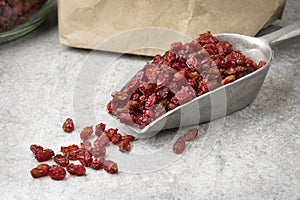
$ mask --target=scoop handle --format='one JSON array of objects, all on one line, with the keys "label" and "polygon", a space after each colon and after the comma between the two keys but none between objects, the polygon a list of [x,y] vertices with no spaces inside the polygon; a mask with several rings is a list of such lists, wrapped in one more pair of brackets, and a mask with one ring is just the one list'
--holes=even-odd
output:
[{"label": "scoop handle", "polygon": [[269,34],[265,35],[259,38],[261,38],[266,40],[272,45],[290,38],[300,35],[300,21],[298,21],[296,22],[276,31]]}]

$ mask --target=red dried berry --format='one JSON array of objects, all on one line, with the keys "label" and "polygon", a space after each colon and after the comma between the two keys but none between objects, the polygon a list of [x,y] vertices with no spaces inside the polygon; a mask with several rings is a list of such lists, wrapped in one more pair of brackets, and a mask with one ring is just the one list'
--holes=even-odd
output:
[{"label": "red dried berry", "polygon": [[225,85],[234,81],[235,81],[235,76],[234,75],[230,75],[228,76],[222,80],[222,84]]},{"label": "red dried berry", "polygon": [[107,109],[108,113],[112,114],[113,113],[112,110],[112,101],[110,101],[107,105]]},{"label": "red dried berry", "polygon": [[173,146],[173,152],[179,154],[183,153],[185,149],[185,138],[183,137],[182,137],[178,138],[178,139]]},{"label": "red dried berry", "polygon": [[123,137],[122,135],[122,140],[127,140],[131,142],[131,141],[135,140],[135,137],[131,135],[124,135]]},{"label": "red dried berry", "polygon": [[107,173],[114,174],[118,173],[118,168],[117,163],[114,162],[110,160],[106,160],[103,165],[104,167],[104,169]]},{"label": "red dried berry", "polygon": [[92,149],[92,146],[90,141],[88,140],[83,141],[80,145],[81,147],[81,148],[85,149],[89,151],[93,150]]},{"label": "red dried berry", "polygon": [[77,153],[78,150],[73,150],[69,151],[64,154],[68,159],[73,161],[78,160],[77,155],[78,151]]},{"label": "red dried berry", "polygon": [[95,147],[94,147],[92,151],[92,155],[96,158],[103,157],[105,157],[106,151],[105,147],[99,146]]},{"label": "red dried berry", "polygon": [[126,140],[122,140],[118,145],[119,145],[119,150],[122,152],[129,152],[131,150],[131,146],[130,141]]},{"label": "red dried berry", "polygon": [[185,141],[190,141],[197,137],[198,133],[198,129],[196,128],[192,128],[194,129],[191,129],[184,135]]},{"label": "red dried berry", "polygon": [[62,146],[61,147],[61,152],[63,153],[67,153],[67,152],[79,149],[78,145],[73,144],[66,147]]},{"label": "red dried berry", "polygon": [[46,150],[41,150],[36,152],[35,157],[38,162],[42,162],[50,160],[54,155],[54,154],[53,150],[49,149],[44,149]]},{"label": "red dried berry", "polygon": [[96,125],[95,131],[95,135],[99,137],[105,130],[106,126],[107,125],[103,123],[99,123],[101,124]]},{"label": "red dried berry", "polygon": [[82,176],[86,174],[86,170],[84,166],[80,165],[69,164],[66,169],[71,175]]},{"label": "red dried berry", "polygon": [[149,96],[145,103],[145,109],[148,110],[152,108],[155,103],[157,99],[156,94],[155,93],[151,93],[153,94]]},{"label": "red dried berry", "polygon": [[121,142],[122,138],[122,134],[121,136],[118,132],[117,134],[114,134],[111,139],[111,142],[114,144],[119,144],[117,143]]},{"label": "red dried berry", "polygon": [[33,178],[42,178],[40,177],[48,176],[49,172],[49,165],[47,164],[42,164],[38,165],[35,169],[34,167],[30,172]]},{"label": "red dried berry", "polygon": [[258,68],[264,67],[263,66],[267,63],[265,61],[260,61],[258,64]]},{"label": "red dried berry", "polygon": [[51,166],[50,166],[49,170],[49,174],[51,178],[51,179],[56,180],[63,180],[65,178],[66,174],[66,172],[64,168],[58,165],[53,165]]},{"label": "red dried berry", "polygon": [[71,118],[67,118],[62,127],[65,132],[69,133],[73,131],[74,129],[74,124],[72,119]]},{"label": "red dried berry", "polygon": [[38,145],[33,144],[33,145],[30,146],[30,150],[34,153],[32,154],[35,154],[39,151],[43,150],[43,147]]},{"label": "red dried berry", "polygon": [[74,145],[70,145],[66,147],[62,146],[61,149],[61,151],[64,155],[65,156],[70,160],[77,160],[77,151],[79,148],[77,145],[73,144]]},{"label": "red dried berry", "polygon": [[86,127],[82,130],[80,134],[80,138],[83,140],[87,140],[91,138],[93,131],[93,130],[92,126],[87,126],[89,127]]},{"label": "red dried berry", "polygon": [[[134,124],[134,120],[133,122],[131,115],[128,113],[120,113],[119,118],[120,122],[123,123],[130,125],[133,125]],[[132,103],[134,103],[133,101]]]},{"label": "red dried berry", "polygon": [[49,171],[49,167],[51,167],[47,164],[43,163],[44,164],[40,164],[35,168],[41,169],[47,171]]},{"label": "red dried berry", "polygon": [[107,135],[103,134],[94,141],[94,147],[100,147],[98,146],[104,147],[108,145],[110,141],[110,140]]},{"label": "red dried berry", "polygon": [[39,178],[44,177],[48,175],[48,172],[43,171],[45,170],[36,169],[38,168],[33,168],[30,172],[32,177],[35,178]]},{"label": "red dried berry", "polygon": [[93,160],[92,155],[90,152],[85,149],[78,149],[77,152],[77,158],[83,166],[87,167],[91,165],[89,164],[91,164]]},{"label": "red dried berry", "polygon": [[158,63],[156,64],[160,63],[161,59],[162,61],[162,56],[160,55],[155,55],[153,59],[153,63]]},{"label": "red dried berry", "polygon": [[181,50],[183,46],[184,45],[180,42],[176,42],[172,44],[171,43],[171,48],[169,48],[173,51],[177,52]]},{"label": "red dried berry", "polygon": [[65,156],[58,154],[54,156],[54,161],[59,165],[63,167],[66,167],[69,163],[69,159]]},{"label": "red dried berry", "polygon": [[104,158],[100,158],[93,160],[93,161],[90,166],[92,168],[96,170],[100,170],[103,169],[104,165],[104,160],[105,162]]},{"label": "red dried berry", "polygon": [[117,134],[118,129],[117,128],[115,129],[110,128],[110,130],[109,128],[106,132],[105,130],[105,133],[108,137],[111,141],[112,136],[116,134]]}]

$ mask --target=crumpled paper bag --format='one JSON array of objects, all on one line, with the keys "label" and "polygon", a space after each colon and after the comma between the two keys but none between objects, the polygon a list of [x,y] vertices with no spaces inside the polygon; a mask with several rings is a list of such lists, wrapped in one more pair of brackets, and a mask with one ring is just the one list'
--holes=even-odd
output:
[{"label": "crumpled paper bag", "polygon": [[[186,35],[191,38],[196,38],[199,34],[210,30],[213,34],[220,33],[236,33],[254,36],[258,31],[275,20],[281,17],[286,0],[219,0],[132,0],[58,0],[59,39],[62,44],[73,47],[114,51],[118,52],[123,51],[113,47],[107,49],[97,46],[102,42],[114,35],[130,30],[145,27],[157,27],[174,30]],[[154,50],[141,49],[130,53],[145,55],[153,55],[161,52]]]}]

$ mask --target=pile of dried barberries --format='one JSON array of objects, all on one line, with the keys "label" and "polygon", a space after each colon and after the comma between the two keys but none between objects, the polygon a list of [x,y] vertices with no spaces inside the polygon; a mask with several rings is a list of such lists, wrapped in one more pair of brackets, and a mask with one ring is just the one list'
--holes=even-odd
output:
[{"label": "pile of dried barberries", "polygon": [[140,129],[146,126],[151,122],[165,113],[191,100],[196,97],[236,80],[264,66],[265,62],[261,61],[257,64],[250,58],[245,56],[239,51],[232,49],[232,45],[226,41],[220,41],[209,33],[200,34],[197,39],[183,45],[181,42],[172,44],[169,51],[166,51],[164,55],[156,55],[151,62],[149,62],[125,85],[121,91],[112,93],[113,98],[107,105],[107,109],[109,113],[119,118],[120,122],[130,125],[136,124]]},{"label": "pile of dried barberries", "polygon": [[[61,180],[65,178],[67,170],[72,175],[81,176],[85,175],[87,166],[96,170],[103,169],[110,174],[114,174],[118,172],[118,165],[113,161],[105,159],[106,153],[106,147],[111,143],[118,146],[121,152],[129,152],[131,149],[131,142],[136,138],[131,135],[122,135],[118,133],[118,129],[113,129],[111,128],[106,130],[106,124],[102,123],[95,126],[95,133],[93,136],[93,127],[91,126],[86,127],[81,131],[80,136],[82,140],[80,146],[73,144],[66,147],[62,146],[60,150],[63,154],[55,154],[53,150],[49,149],[45,149],[41,146],[33,144],[29,147],[38,162],[43,162],[51,160],[53,158],[56,164],[50,166],[45,163],[39,165],[30,171],[33,178],[38,178],[48,176],[55,180]],[[69,132],[74,130],[74,125],[72,120],[68,118],[63,126],[64,131]],[[91,140],[95,134],[96,138],[92,146]],[[69,163],[70,161],[79,161],[80,164]]]}]

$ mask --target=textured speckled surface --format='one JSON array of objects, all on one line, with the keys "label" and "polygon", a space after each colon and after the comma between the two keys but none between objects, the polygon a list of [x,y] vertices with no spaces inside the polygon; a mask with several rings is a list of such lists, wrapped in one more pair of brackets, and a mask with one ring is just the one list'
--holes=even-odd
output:
[{"label": "textured speckled surface", "polygon": [[[89,199],[126,199],[286,199],[300,199],[300,58],[300,37],[295,38],[274,47],[275,57],[264,84],[258,96],[252,105],[227,117],[220,133],[204,133],[208,125],[202,125],[200,137],[188,148],[184,155],[161,170],[145,173],[130,173],[122,171],[117,175],[109,175],[102,171],[96,172],[89,169],[86,177],[76,178],[68,176],[66,180],[61,182],[55,182],[48,178],[36,180],[30,177],[29,171],[37,164],[29,150],[29,146],[34,143],[49,147],[58,152],[60,145],[66,145],[79,142],[79,127],[73,134],[64,134],[61,129],[62,122],[68,116],[74,117],[73,102],[73,90],[75,86],[77,75],[89,51],[64,47],[59,43],[55,13],[49,16],[44,24],[32,33],[16,41],[0,46],[0,156],[0,199],[81,199],[85,197]],[[300,4],[298,0],[287,0],[287,4],[282,20],[262,32],[266,33],[299,20]],[[148,139],[137,141],[134,147],[134,151],[155,151],[173,138],[171,132]],[[141,60],[141,57],[129,56],[123,60],[128,64]]]}]

